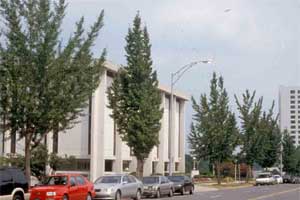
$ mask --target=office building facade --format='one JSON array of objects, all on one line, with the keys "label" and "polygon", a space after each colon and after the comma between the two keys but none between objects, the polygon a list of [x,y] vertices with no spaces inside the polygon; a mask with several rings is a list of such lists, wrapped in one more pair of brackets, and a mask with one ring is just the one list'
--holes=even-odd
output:
[{"label": "office building facade", "polygon": [[300,144],[300,86],[290,87],[280,86],[279,93],[279,105],[280,123],[280,127],[281,131],[287,130],[292,138],[295,146],[299,146]]}]

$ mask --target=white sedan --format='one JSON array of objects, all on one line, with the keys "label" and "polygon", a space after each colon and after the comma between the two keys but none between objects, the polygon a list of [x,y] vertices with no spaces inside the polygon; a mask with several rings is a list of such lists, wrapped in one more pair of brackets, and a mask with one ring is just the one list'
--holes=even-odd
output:
[{"label": "white sedan", "polygon": [[282,184],[283,182],[283,178],[279,175],[273,175],[274,179],[275,179],[277,184]]}]

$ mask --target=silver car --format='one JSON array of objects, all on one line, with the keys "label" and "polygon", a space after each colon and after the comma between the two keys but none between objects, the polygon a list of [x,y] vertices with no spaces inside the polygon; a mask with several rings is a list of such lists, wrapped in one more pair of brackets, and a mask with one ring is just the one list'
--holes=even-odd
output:
[{"label": "silver car", "polygon": [[166,177],[164,176],[151,176],[147,177],[143,177],[142,181],[144,185],[144,191],[143,196],[147,197],[151,197],[153,196],[160,199],[161,195],[167,195],[170,197],[172,197],[174,192],[174,186],[173,182],[169,181],[170,180]]},{"label": "silver car", "polygon": [[94,199],[110,199],[119,200],[125,198],[131,198],[136,200],[140,200],[143,192],[143,186],[142,182],[137,179],[133,176],[129,175],[111,175],[107,176],[104,176],[99,178],[94,182],[94,186],[96,194],[96,195]]}]

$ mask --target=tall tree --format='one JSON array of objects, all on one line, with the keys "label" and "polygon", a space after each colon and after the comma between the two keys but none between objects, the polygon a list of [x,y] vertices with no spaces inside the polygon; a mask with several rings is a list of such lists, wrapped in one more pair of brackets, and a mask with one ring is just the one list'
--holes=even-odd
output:
[{"label": "tall tree", "polygon": [[258,132],[258,128],[260,120],[263,99],[262,97],[255,103],[255,91],[251,94],[247,89],[242,98],[242,102],[239,101],[237,96],[235,95],[236,104],[240,113],[241,125],[241,147],[242,147],[241,151],[241,155],[243,155],[245,161],[248,166],[247,173],[247,183],[250,177],[252,177],[251,172],[252,174],[252,167],[257,156],[260,151],[260,147],[259,143],[261,142],[261,138]]},{"label": "tall tree", "polygon": [[62,42],[60,37],[62,21],[65,15],[66,5],[64,0],[55,1],[47,0],[0,0],[0,14],[3,27],[5,33],[1,36],[0,61],[0,88],[1,92],[0,99],[0,108],[2,121],[4,124],[5,131],[13,135],[17,134],[21,138],[25,138],[25,159],[26,177],[30,182],[30,162],[31,152],[45,137],[50,132],[54,130],[62,131],[73,126],[77,118],[82,115],[82,112],[94,90],[98,87],[105,57],[105,51],[103,51],[99,59],[95,59],[90,49],[94,43],[103,24],[104,13],[102,12],[86,34],[83,27],[84,23],[83,17],[76,23],[76,27],[74,32],[66,42]]},{"label": "tall tree", "polygon": [[158,83],[156,72],[152,70],[151,47],[149,39],[149,35],[146,27],[142,28],[140,15],[138,13],[134,20],[132,28],[129,28],[126,38],[127,44],[125,48],[126,51],[127,65],[119,70],[108,93],[110,107],[113,111],[112,116],[116,123],[118,132],[121,136],[122,140],[126,142],[128,146],[132,149],[134,155],[137,159],[137,175],[142,178],[143,175],[143,170],[144,162],[153,148],[155,146],[159,144],[158,136],[161,125],[160,122],[163,112],[160,107],[161,103],[161,96],[157,87]]},{"label": "tall tree", "polygon": [[221,163],[230,158],[238,141],[238,131],[234,114],[230,111],[228,94],[224,87],[223,78],[221,77],[217,78],[216,73],[213,73],[210,88],[210,94],[208,98],[206,94],[201,95],[199,105],[193,97],[192,100],[193,108],[195,113],[191,127],[191,132],[188,138],[193,154],[200,158],[208,159],[212,163],[214,164],[216,168],[218,183],[219,185],[221,182]]},{"label": "tall tree", "polygon": [[269,110],[268,113],[264,111],[259,121],[257,137],[261,138],[258,144],[259,148],[259,153],[258,151],[255,161],[264,168],[272,167],[278,160],[280,151],[281,135],[281,133],[278,124],[278,116],[276,117],[273,116],[274,102],[273,102],[272,106]]},{"label": "tall tree", "polygon": [[297,172],[297,168],[298,160],[300,163],[300,156],[297,160],[296,146],[295,148],[292,137],[289,134],[287,130],[284,130],[283,135],[283,154],[282,158],[283,162],[283,170],[288,173],[294,174]]}]

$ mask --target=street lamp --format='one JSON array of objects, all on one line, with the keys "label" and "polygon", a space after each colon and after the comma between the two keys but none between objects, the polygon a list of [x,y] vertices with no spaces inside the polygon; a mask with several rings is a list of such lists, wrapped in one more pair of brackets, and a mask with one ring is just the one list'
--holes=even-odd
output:
[{"label": "street lamp", "polygon": [[169,127],[169,176],[171,176],[173,172],[173,168],[172,168],[174,160],[172,149],[171,139],[173,135],[173,95],[173,90],[174,86],[179,79],[183,76],[185,72],[192,68],[194,66],[201,63],[205,64],[209,64],[212,63],[212,60],[198,60],[200,61],[195,61],[188,64],[180,68],[180,69],[173,73],[171,73],[171,89],[170,106]]},{"label": "street lamp", "polygon": [[196,170],[196,157],[193,157],[193,170]]}]

